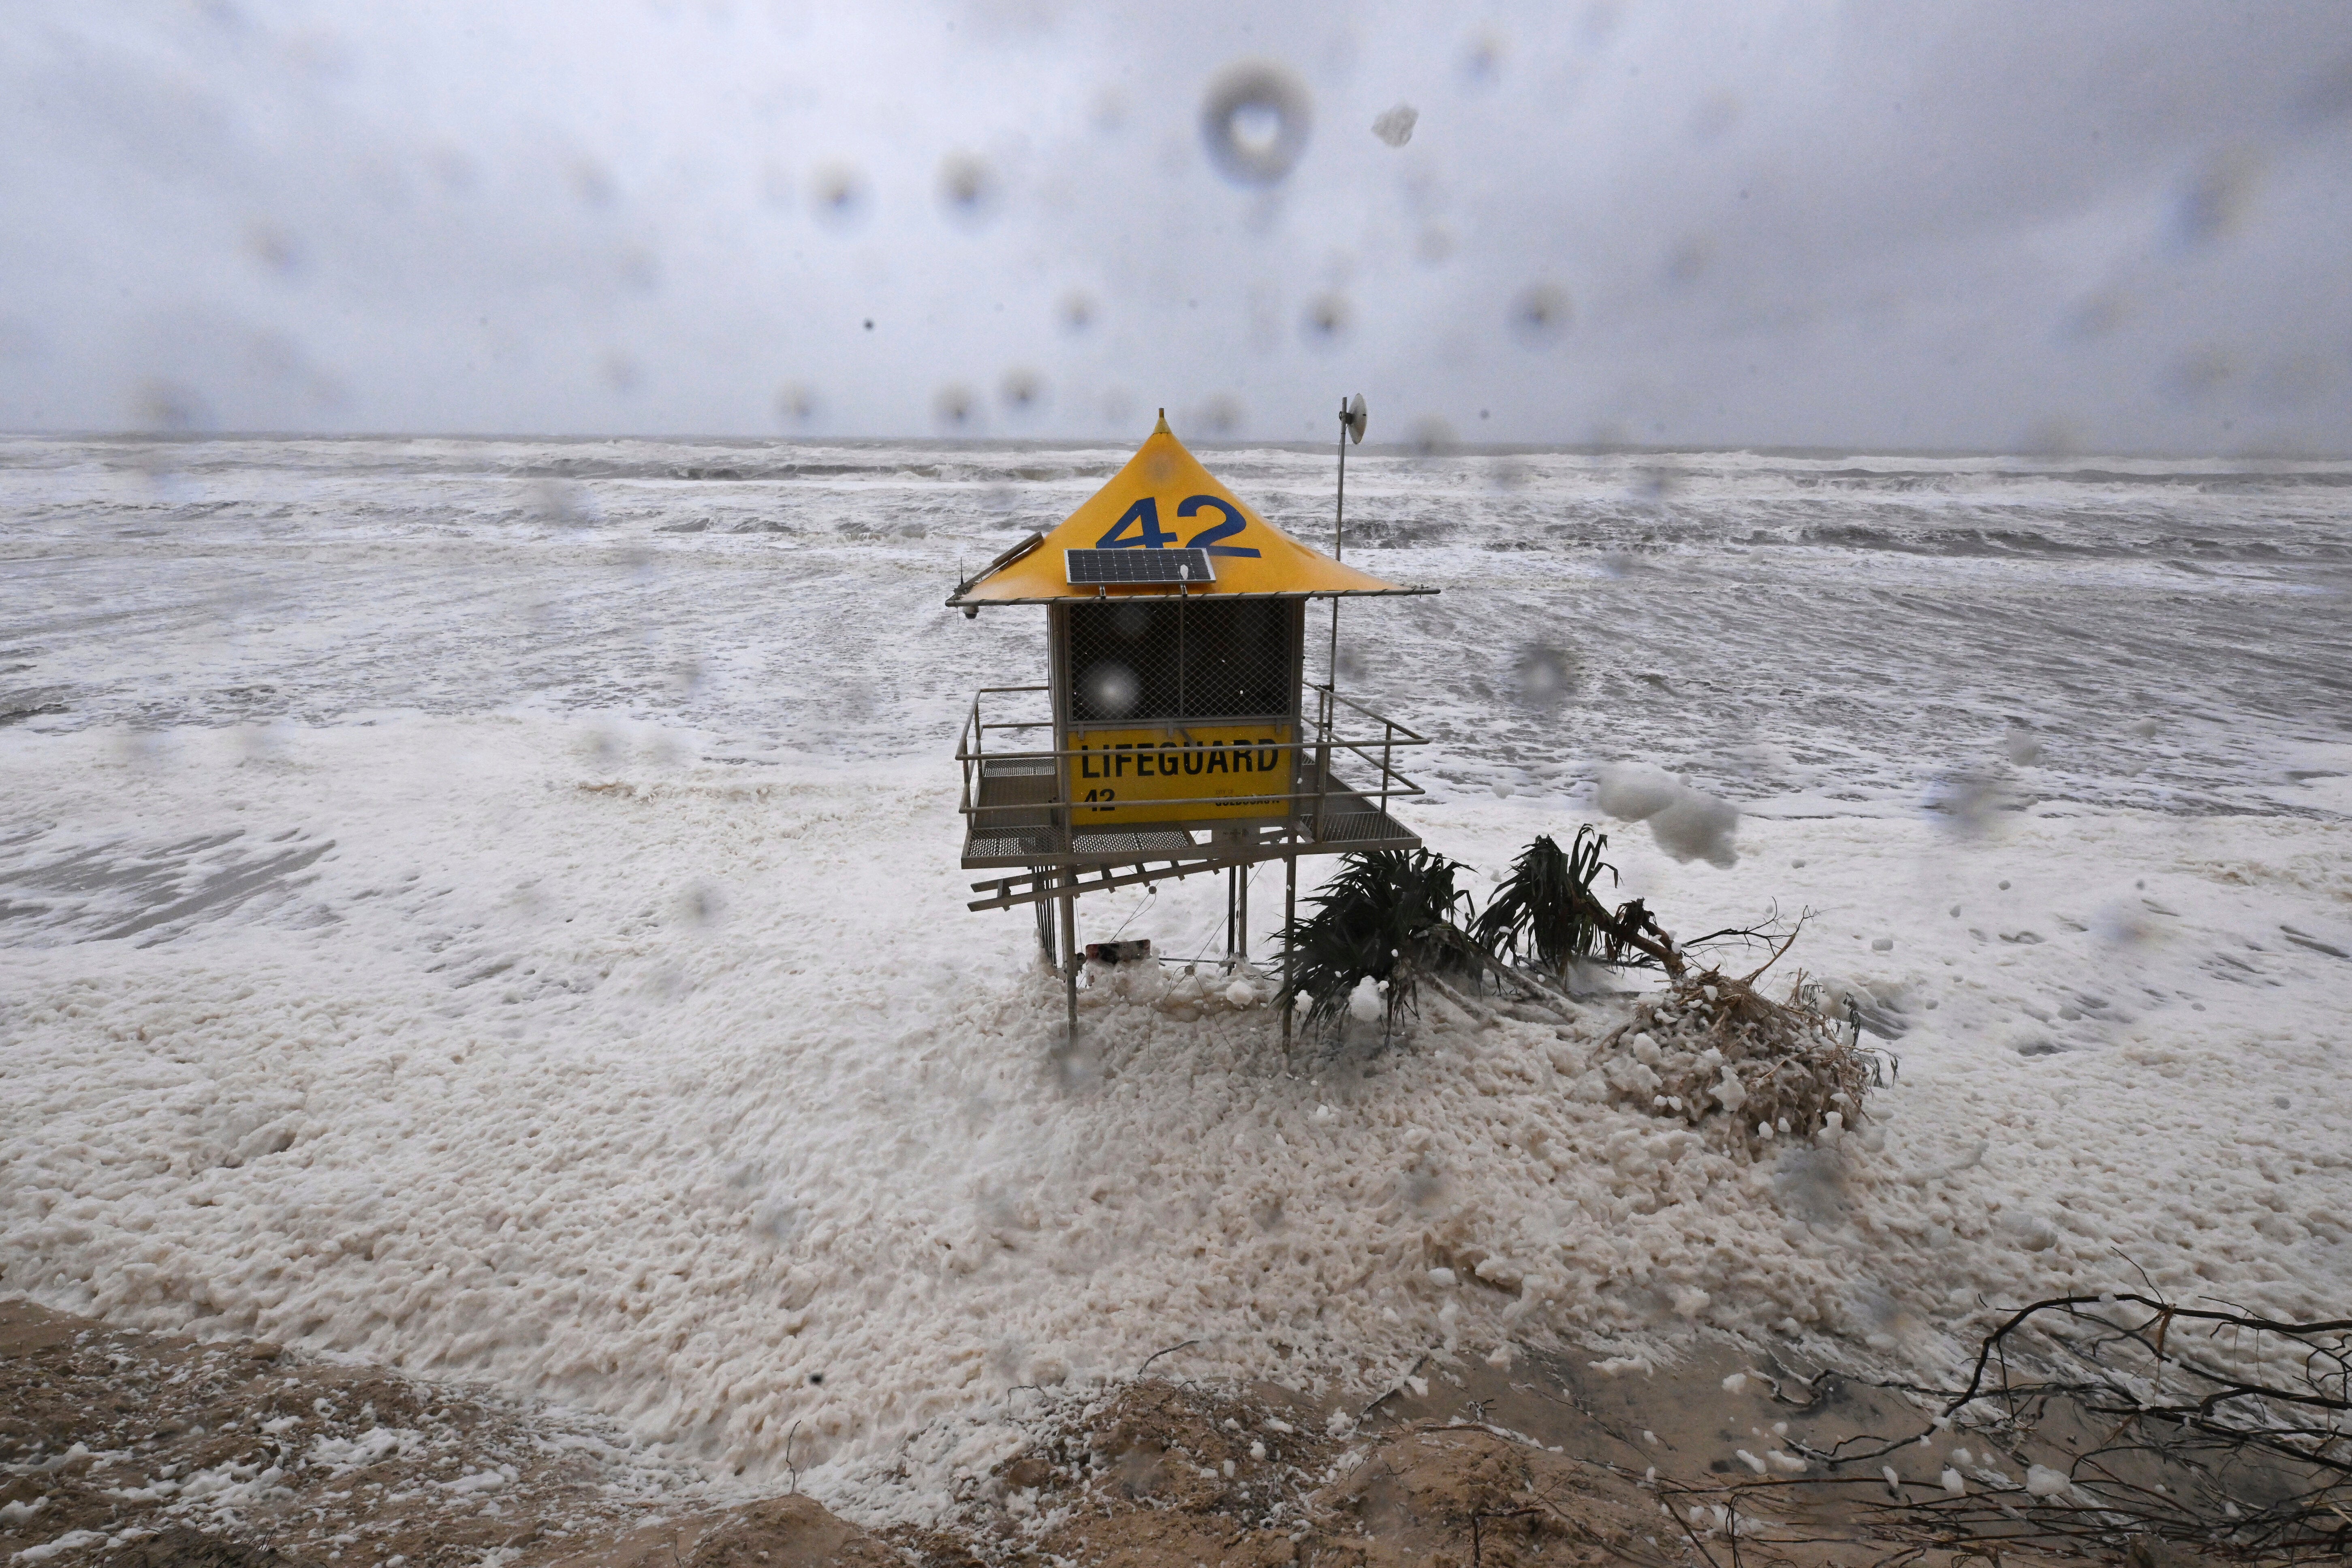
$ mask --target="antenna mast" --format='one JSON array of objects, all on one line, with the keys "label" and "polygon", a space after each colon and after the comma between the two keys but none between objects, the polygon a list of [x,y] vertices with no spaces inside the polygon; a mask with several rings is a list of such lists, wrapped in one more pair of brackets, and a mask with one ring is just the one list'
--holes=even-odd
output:
[{"label": "antenna mast", "polygon": [[[1338,446],[1338,486],[1335,510],[1334,560],[1344,559],[1344,517],[1345,455],[1350,442],[1360,443],[1366,428],[1367,415],[1365,402],[1360,393],[1342,401],[1339,413],[1340,426]],[[1336,699],[1337,679],[1337,650],[1339,601],[1336,594],[1332,600],[1327,674],[1332,697]]]}]

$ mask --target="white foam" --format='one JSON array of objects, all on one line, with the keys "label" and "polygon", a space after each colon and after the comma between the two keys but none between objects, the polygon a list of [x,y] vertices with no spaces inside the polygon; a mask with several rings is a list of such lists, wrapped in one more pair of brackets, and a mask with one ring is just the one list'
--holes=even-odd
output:
[{"label": "white foam", "polygon": [[[2125,1283],[2135,1262],[2159,1285],[2294,1315],[2344,1295],[2352,1168],[2326,955],[2239,940],[2285,913],[2317,928],[2344,888],[2344,829],[2308,822],[2073,817],[1959,854],[1929,825],[1870,820],[1750,824],[1762,852],[1729,874],[1638,848],[1620,858],[1685,929],[1756,913],[1795,857],[1813,866],[1817,924],[1790,959],[1888,1008],[1904,1068],[1857,1138],[1750,1166],[1639,1114],[1570,1095],[1605,1008],[1580,1031],[1465,1018],[1433,998],[1412,1050],[1284,1062],[1265,1009],[1221,1009],[1187,1023],[1156,998],[1087,992],[1083,1053],[1056,1047],[1057,988],[1033,970],[1027,922],[961,914],[952,806],[919,768],[740,769],[692,759],[695,736],[638,731],[618,754],[581,745],[609,726],[521,717],[394,720],[294,733],[260,766],[226,733],[180,736],[172,769],[144,773],[103,733],[5,741],[25,797],[95,844],[186,836],[231,819],[335,841],[307,886],[143,947],[123,940],[15,950],[0,1143],[5,1287],[124,1322],[249,1333],[561,1397],[760,1474],[793,1462],[845,1507],[910,1508],[954,1469],[916,1469],[913,1489],[856,1479],[908,1437],[1019,1384],[1120,1376],[1178,1340],[1197,1342],[1159,1371],[1327,1379],[1451,1341],[1476,1350],[1560,1332],[1634,1348],[1703,1324],[1763,1333],[1784,1320],[1895,1362],[1947,1360],[1986,1300]],[[2050,915],[2137,894],[2144,881],[2179,912],[2130,945]],[[1499,864],[1524,824],[1502,801],[1431,825],[1445,848]],[[2012,907],[2049,937],[2007,944],[1944,915],[1953,901]],[[1158,894],[1162,930],[1215,919],[1216,889]],[[2021,1009],[2095,991],[2105,1007],[2038,1022]]]}]

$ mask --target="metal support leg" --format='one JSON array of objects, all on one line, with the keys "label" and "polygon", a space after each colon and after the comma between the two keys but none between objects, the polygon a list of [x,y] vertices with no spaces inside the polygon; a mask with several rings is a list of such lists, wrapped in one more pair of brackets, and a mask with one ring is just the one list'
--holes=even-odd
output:
[{"label": "metal support leg", "polygon": [[1290,934],[1295,918],[1297,858],[1295,852],[1286,855],[1286,885],[1283,988],[1284,999],[1282,1030],[1286,1051],[1290,1044],[1295,1008],[1289,1004],[1293,973],[1292,943]]},{"label": "metal support leg", "polygon": [[1234,870],[1237,911],[1235,925],[1236,940],[1235,951],[1236,967],[1248,960],[1248,896],[1250,867],[1237,866]]},{"label": "metal support leg", "polygon": [[[1054,903],[1042,897],[1035,903],[1035,925],[1041,953],[1048,963],[1058,963],[1060,957]],[[1047,867],[1032,867],[1041,878],[1048,874]]]},{"label": "metal support leg", "polygon": [[1075,871],[1066,870],[1061,874],[1061,889],[1058,899],[1062,942],[1062,966],[1065,978],[1069,1037],[1074,1042],[1077,1030],[1077,988],[1078,964],[1075,925],[1075,894],[1070,886]]},{"label": "metal support leg", "polygon": [[1233,971],[1233,951],[1234,947],[1234,931],[1240,931],[1240,923],[1234,906],[1242,896],[1242,866],[1230,864],[1225,869],[1225,971]]}]

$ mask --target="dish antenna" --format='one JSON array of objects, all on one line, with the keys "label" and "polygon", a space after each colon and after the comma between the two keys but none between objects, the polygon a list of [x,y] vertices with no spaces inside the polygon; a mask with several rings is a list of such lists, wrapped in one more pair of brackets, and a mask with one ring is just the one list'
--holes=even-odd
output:
[{"label": "dish antenna", "polygon": [[[1365,399],[1359,393],[1342,401],[1339,412],[1341,432],[1338,444],[1339,471],[1335,517],[1334,560],[1344,559],[1344,507],[1345,456],[1349,444],[1360,444],[1368,423]],[[1336,698],[1337,680],[1337,650],[1339,601],[1335,595],[1331,601],[1331,618],[1327,674],[1331,695]]]}]

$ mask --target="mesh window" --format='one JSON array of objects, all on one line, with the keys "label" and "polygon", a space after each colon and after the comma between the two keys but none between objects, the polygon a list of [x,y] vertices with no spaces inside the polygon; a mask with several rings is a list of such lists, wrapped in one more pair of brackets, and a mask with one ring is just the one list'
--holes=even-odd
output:
[{"label": "mesh window", "polygon": [[1199,720],[1287,716],[1293,709],[1297,683],[1290,658],[1291,606],[1285,601],[1132,598],[1076,603],[1068,612],[1071,714],[1079,722]]}]

